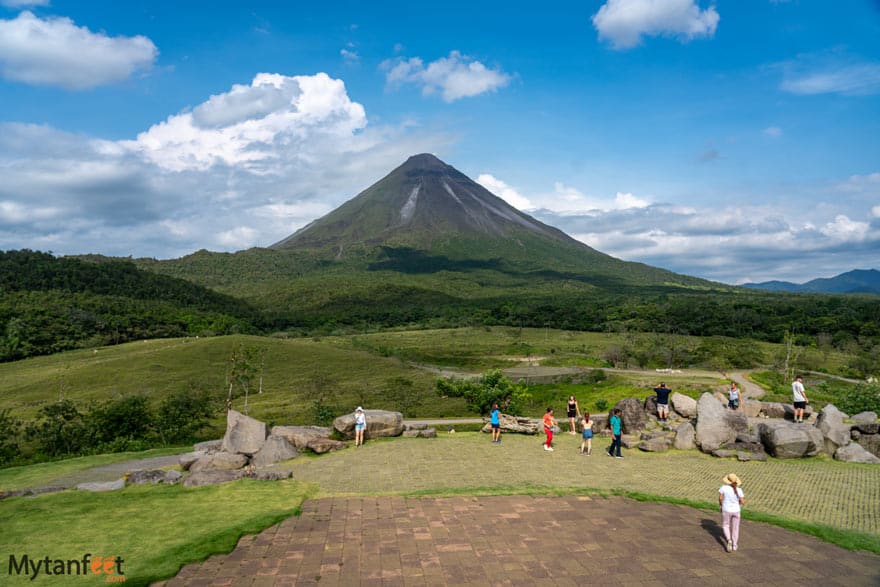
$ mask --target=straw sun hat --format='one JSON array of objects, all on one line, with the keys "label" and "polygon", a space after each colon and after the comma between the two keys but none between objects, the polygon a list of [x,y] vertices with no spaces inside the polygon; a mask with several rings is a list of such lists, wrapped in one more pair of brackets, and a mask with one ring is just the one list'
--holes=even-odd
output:
[{"label": "straw sun hat", "polygon": [[743,486],[741,481],[736,474],[730,473],[723,478],[723,482],[726,484],[731,485],[735,483],[738,486]]}]

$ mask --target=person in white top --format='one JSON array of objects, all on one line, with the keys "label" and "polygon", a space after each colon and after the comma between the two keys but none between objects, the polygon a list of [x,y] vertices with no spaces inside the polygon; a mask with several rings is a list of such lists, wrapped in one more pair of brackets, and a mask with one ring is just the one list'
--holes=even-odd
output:
[{"label": "person in white top", "polygon": [[362,407],[358,406],[355,412],[355,448],[364,444],[364,434],[366,427],[366,422],[365,413]]},{"label": "person in white top", "polygon": [[732,473],[723,478],[724,485],[719,489],[719,503],[722,514],[722,527],[726,543],[727,552],[738,550],[738,544],[741,508],[744,504],[744,494],[740,487],[742,483],[736,475]]},{"label": "person in white top", "polygon": [[793,402],[794,412],[794,421],[802,423],[804,412],[806,405],[809,401],[807,397],[803,383],[803,379],[799,374],[792,383]]}]

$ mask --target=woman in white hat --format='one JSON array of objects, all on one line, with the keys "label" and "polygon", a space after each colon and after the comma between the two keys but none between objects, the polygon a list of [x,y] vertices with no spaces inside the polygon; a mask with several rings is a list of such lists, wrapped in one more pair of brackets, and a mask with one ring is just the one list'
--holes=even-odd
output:
[{"label": "woman in white hat", "polygon": [[738,543],[741,509],[744,504],[744,494],[741,488],[742,482],[735,474],[731,473],[723,478],[724,485],[719,489],[719,503],[722,514],[722,526],[725,539],[727,552],[736,551],[738,547]]},{"label": "woman in white hat", "polygon": [[364,433],[366,426],[366,420],[364,411],[362,407],[358,406],[355,412],[355,447],[363,445],[364,441]]}]

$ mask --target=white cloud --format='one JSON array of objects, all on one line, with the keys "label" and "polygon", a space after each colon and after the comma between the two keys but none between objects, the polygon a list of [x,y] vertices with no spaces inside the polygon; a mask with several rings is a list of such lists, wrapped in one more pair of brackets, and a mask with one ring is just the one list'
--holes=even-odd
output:
[{"label": "white cloud", "polygon": [[309,156],[327,149],[358,150],[358,133],[368,122],[363,106],[349,99],[342,81],[321,73],[311,76],[289,76],[261,73],[254,78],[250,86],[236,85],[228,92],[214,96],[191,111],[174,115],[137,136],[137,140],[123,143],[127,147],[142,154],[161,167],[174,171],[205,170],[215,165],[239,166],[256,173],[278,173],[289,161],[285,154],[297,158]]},{"label": "white cloud", "polygon": [[125,37],[110,37],[103,33],[93,33],[84,27],[78,27],[68,18],[53,17],[42,19],[25,10],[12,20],[0,20],[0,75],[8,79],[34,85],[51,85],[77,90],[81,90],[125,80],[137,71],[150,69],[157,57],[158,50],[151,40],[143,36]]},{"label": "white cloud", "polygon": [[703,11],[695,0],[608,0],[591,19],[599,35],[599,39],[609,41],[614,49],[629,49],[641,43],[642,36],[674,36],[685,42],[698,37],[713,37],[720,17],[713,5]]},{"label": "white cloud", "polygon": [[493,175],[484,173],[479,175],[476,179],[478,183],[491,192],[504,200],[512,206],[520,210],[529,210],[534,207],[529,200],[503,181],[494,177]]},{"label": "white cloud", "polygon": [[649,201],[635,196],[631,193],[617,192],[613,198],[589,196],[577,189],[566,185],[561,182],[554,182],[554,191],[550,194],[545,194],[535,197],[539,207],[559,214],[572,215],[584,214],[588,215],[605,212],[647,207],[650,203]]},{"label": "white cloud", "polygon": [[782,136],[783,132],[781,128],[777,126],[770,126],[763,129],[762,132],[765,135],[772,138],[777,138]]},{"label": "white cloud", "polygon": [[430,95],[440,92],[444,101],[449,102],[494,91],[507,85],[512,77],[499,69],[490,69],[479,61],[473,60],[457,51],[451,51],[448,57],[437,59],[426,66],[420,57],[386,60],[381,66],[386,72],[386,81],[389,86],[394,87],[410,82],[421,87],[423,95]]},{"label": "white cloud", "polygon": [[852,175],[844,182],[838,184],[837,189],[844,192],[867,193],[876,193],[880,196],[880,172],[876,172],[871,174],[861,175]]},{"label": "white cloud", "polygon": [[798,95],[836,94],[847,95],[858,95],[875,94],[880,92],[880,63],[866,60],[839,50],[800,55],[795,59],[773,65],[782,70],[783,78],[780,84],[781,90]]},{"label": "white cloud", "polygon": [[340,54],[344,61],[349,64],[355,64],[360,62],[360,55],[355,50],[344,48],[340,50]]},{"label": "white cloud", "polygon": [[820,230],[821,233],[833,239],[846,242],[863,240],[867,235],[870,227],[869,223],[854,221],[842,214],[836,216],[833,222],[826,223]]},{"label": "white cloud", "polygon": [[231,250],[274,243],[361,191],[415,152],[440,152],[454,140],[445,134],[428,134],[410,125],[369,127],[362,107],[347,96],[344,84],[323,74],[293,77],[260,73],[251,84],[235,86],[145,131],[134,140],[114,141],[63,132],[47,126],[0,122],[0,249],[31,248],[65,254],[93,252],[125,256],[178,257],[198,249]]},{"label": "white cloud", "polygon": [[872,207],[871,212],[871,213],[874,218],[880,218],[880,205]]}]

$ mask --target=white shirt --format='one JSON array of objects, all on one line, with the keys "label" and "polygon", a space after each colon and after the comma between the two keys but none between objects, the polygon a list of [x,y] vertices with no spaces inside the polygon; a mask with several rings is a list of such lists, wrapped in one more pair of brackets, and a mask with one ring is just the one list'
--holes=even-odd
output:
[{"label": "white shirt", "polygon": [[359,411],[355,413],[355,423],[359,425],[361,425],[365,424],[365,413]]},{"label": "white shirt", "polygon": [[800,402],[806,401],[804,385],[801,382],[796,380],[792,384],[793,401]]},{"label": "white shirt", "polygon": [[741,488],[737,488],[736,493],[734,493],[734,488],[730,485],[724,485],[719,489],[719,493],[723,496],[722,501],[722,511],[732,513],[738,513],[742,510],[738,498],[745,498]]}]

